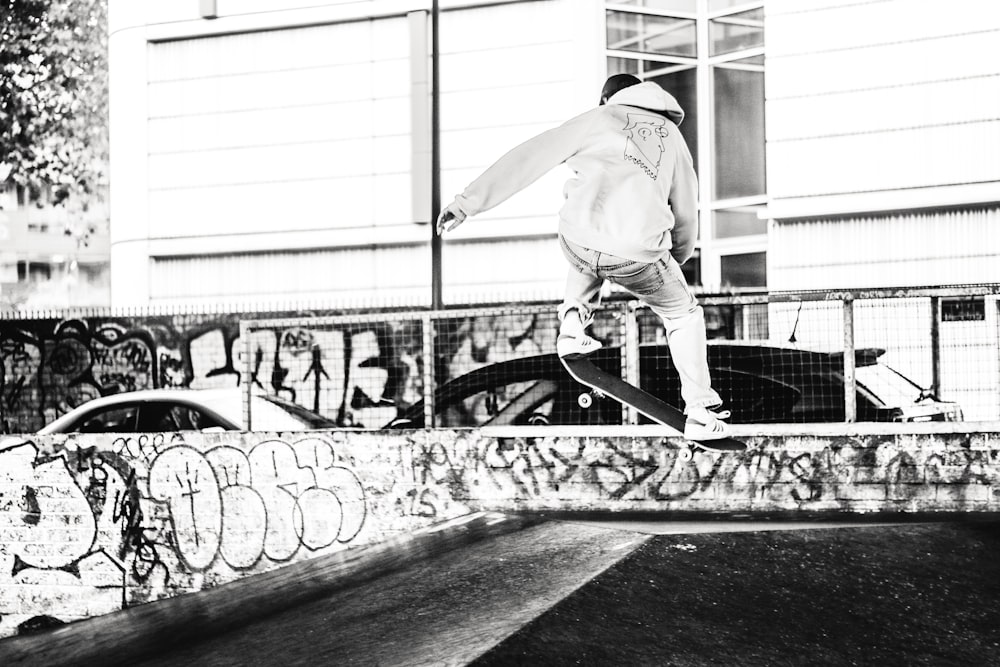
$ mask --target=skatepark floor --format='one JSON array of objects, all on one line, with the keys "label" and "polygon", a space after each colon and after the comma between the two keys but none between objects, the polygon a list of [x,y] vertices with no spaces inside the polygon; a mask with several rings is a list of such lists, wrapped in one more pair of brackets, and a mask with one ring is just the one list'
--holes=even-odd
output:
[{"label": "skatepark floor", "polygon": [[[247,594],[255,578],[189,597],[201,606],[165,601],[22,638],[0,641],[0,664],[155,665],[559,665],[849,665],[853,664],[1000,665],[1000,519],[961,519],[894,525],[795,524],[736,522],[685,522],[646,520],[552,518],[508,523],[472,539],[443,539],[421,557],[399,557],[406,544],[376,551],[385,567],[365,570],[350,586],[329,586],[320,594],[303,596],[302,591],[325,576],[314,567],[297,578],[272,580],[266,599]],[[282,595],[299,597],[289,606],[261,604]]]}]

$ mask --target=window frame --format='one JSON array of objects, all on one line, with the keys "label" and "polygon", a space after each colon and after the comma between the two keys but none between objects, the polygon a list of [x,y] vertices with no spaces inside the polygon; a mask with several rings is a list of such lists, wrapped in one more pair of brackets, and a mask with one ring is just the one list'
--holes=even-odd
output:
[{"label": "window frame", "polygon": [[[766,74],[765,64],[741,62],[749,58],[758,58],[766,55],[766,35],[763,45],[712,55],[711,28],[712,21],[765,7],[765,0],[737,2],[728,7],[710,10],[710,0],[697,0],[696,12],[677,11],[625,5],[609,1],[604,3],[602,16],[606,19],[609,11],[625,12],[696,21],[695,57],[644,53],[605,48],[605,64],[613,58],[638,62],[638,76],[644,80],[691,68],[695,69],[695,97],[697,108],[697,153],[695,157],[699,175],[698,207],[700,228],[697,250],[699,266],[689,273],[700,277],[703,291],[722,291],[722,257],[762,252],[767,255],[767,224],[762,232],[717,239],[715,213],[720,210],[763,211],[767,201],[766,169],[764,176],[764,191],[758,195],[729,198],[715,198],[716,143],[715,138],[715,68],[735,69]],[[766,288],[766,276],[760,288]],[[603,33],[607,37],[607,25]]]}]

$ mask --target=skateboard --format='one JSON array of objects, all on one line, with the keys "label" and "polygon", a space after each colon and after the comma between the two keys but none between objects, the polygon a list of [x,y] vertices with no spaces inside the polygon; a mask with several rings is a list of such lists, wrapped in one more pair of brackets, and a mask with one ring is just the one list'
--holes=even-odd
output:
[{"label": "skateboard", "polygon": [[[599,398],[606,396],[631,407],[651,419],[676,431],[682,438],[686,419],[682,411],[668,404],[645,391],[617,377],[602,370],[584,356],[560,357],[563,366],[573,378],[590,389],[588,393],[582,393],[579,399],[580,406],[586,408],[591,406],[594,394]],[[731,438],[706,441],[686,441],[704,450],[720,452],[725,451],[744,451],[747,447],[745,443]],[[683,458],[690,458],[692,453],[689,447],[682,447]]]}]

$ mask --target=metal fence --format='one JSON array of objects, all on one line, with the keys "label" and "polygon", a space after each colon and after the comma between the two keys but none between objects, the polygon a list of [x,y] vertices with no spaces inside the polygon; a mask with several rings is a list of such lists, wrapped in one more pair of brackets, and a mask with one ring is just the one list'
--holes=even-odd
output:
[{"label": "metal fence", "polygon": [[[734,422],[878,421],[896,419],[955,419],[956,409],[929,409],[952,401],[967,421],[993,421],[1000,418],[1000,326],[998,322],[999,284],[915,288],[761,293],[703,297],[713,380],[735,414]],[[395,423],[447,427],[527,423],[640,423],[639,415],[607,400],[596,408],[577,407],[580,390],[561,370],[554,355],[557,330],[556,303],[513,306],[241,321],[240,334],[245,416],[256,429],[250,398],[255,392],[280,397],[326,417],[343,427],[379,428]],[[681,405],[662,322],[640,302],[611,299],[596,314],[591,333],[603,342],[623,378]]]}]

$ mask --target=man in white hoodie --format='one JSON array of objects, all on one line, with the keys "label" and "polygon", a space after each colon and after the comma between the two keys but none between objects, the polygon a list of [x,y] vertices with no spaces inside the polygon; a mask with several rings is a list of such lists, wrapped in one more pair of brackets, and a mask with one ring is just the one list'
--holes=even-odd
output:
[{"label": "man in white hoodie", "polygon": [[610,76],[602,91],[600,105],[513,148],[477,178],[443,210],[437,222],[439,232],[450,231],[470,217],[495,207],[563,162],[575,172],[564,188],[565,201],[559,213],[559,237],[562,250],[570,265],[565,298],[559,309],[560,327],[556,351],[563,357],[592,353],[602,344],[585,333],[593,311],[599,306],[601,289],[605,279],[618,284],[648,305],[664,322],[673,363],[679,372],[687,417],[685,436],[696,441],[727,437],[726,414],[713,411],[723,403],[712,387],[707,361],[704,316],[679,267],[692,256],[697,235],[697,183],[690,152],[678,128],[685,114],[674,97],[653,82],[643,82],[628,73]]}]

